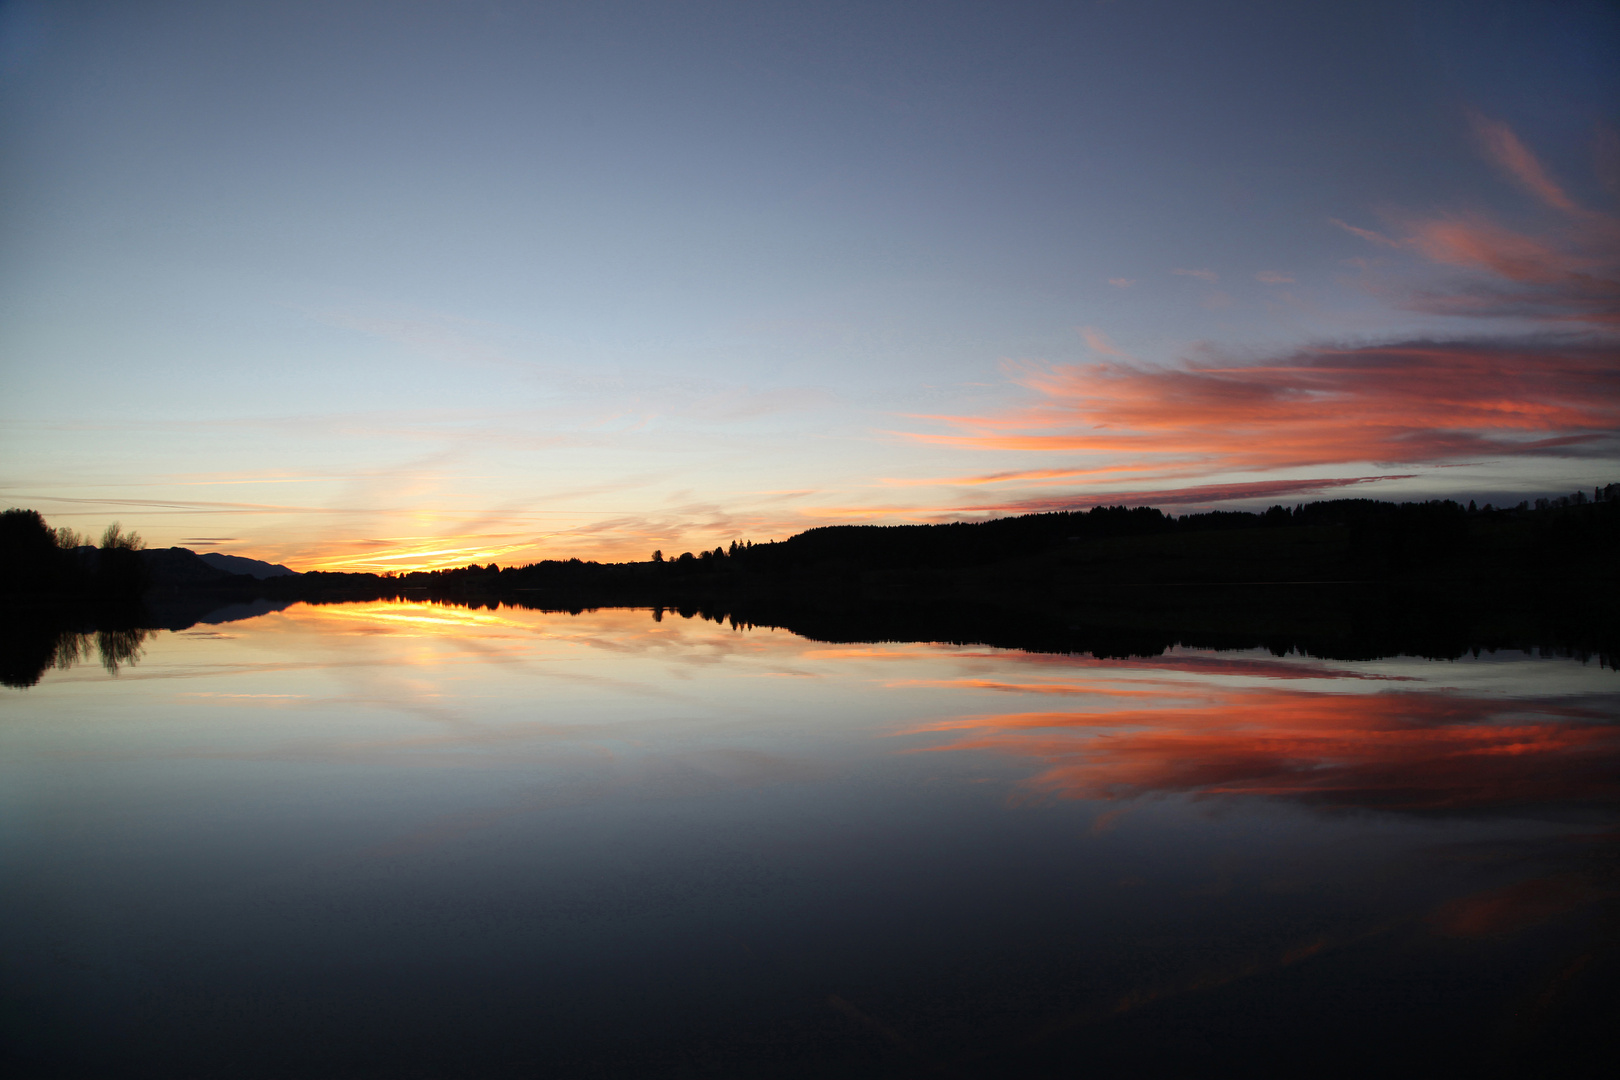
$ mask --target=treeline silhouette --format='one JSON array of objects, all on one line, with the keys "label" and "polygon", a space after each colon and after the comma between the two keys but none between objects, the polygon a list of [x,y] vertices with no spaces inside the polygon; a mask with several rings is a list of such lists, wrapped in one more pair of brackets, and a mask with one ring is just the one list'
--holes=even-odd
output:
[{"label": "treeline silhouette", "polygon": [[91,599],[102,601],[139,600],[151,582],[146,563],[138,553],[144,545],[137,533],[124,533],[116,522],[107,527],[98,543],[67,528],[52,529],[37,511],[12,508],[0,513],[0,596],[48,595],[53,597]]},{"label": "treeline silhouette", "polygon": [[[1218,648],[1263,647],[1345,659],[1405,653],[1442,658],[1481,648],[1535,648],[1598,658],[1611,667],[1620,650],[1613,613],[1620,598],[1620,484],[1501,508],[1443,500],[1398,504],[1367,499],[1328,500],[1253,513],[1224,511],[1174,516],[1153,508],[1114,506],[964,524],[818,527],[774,543],[738,541],[712,550],[624,563],[553,559],[512,568],[489,565],[387,575],[319,572],[259,580],[214,569],[184,549],[140,550],[139,539],[111,527],[98,547],[69,532],[53,532],[34,511],[8,510],[0,521],[0,584],[6,605],[58,637],[95,627],[184,626],[228,605],[404,599],[565,611],[628,605],[747,626],[775,626],[827,641],[937,641],[1114,656],[1153,655],[1178,644]],[[28,664],[55,663],[58,652],[35,641]]]}]

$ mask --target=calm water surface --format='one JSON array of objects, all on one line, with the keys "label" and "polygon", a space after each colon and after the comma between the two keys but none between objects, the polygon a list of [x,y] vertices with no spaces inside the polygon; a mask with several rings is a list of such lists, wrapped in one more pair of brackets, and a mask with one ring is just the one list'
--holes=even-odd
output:
[{"label": "calm water surface", "polygon": [[1361,662],[1194,650],[1124,661],[927,644],[837,645],[632,609],[566,614],[399,604],[311,606],[149,638],[139,662],[110,675],[92,660],[0,697],[0,1029],[8,1072],[21,1076],[1173,1075],[1512,1072],[1569,1076],[1617,1047],[1620,674],[1593,663],[1506,653],[1445,663],[1406,658]]}]

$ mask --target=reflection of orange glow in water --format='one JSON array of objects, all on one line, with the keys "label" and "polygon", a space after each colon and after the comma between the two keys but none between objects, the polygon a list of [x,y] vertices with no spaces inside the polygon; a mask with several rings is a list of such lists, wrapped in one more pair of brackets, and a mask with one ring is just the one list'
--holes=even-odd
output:
[{"label": "reflection of orange glow in water", "polygon": [[1616,895],[1615,885],[1594,880],[1589,873],[1565,872],[1519,881],[1503,887],[1460,898],[1441,905],[1430,920],[1436,929],[1447,936],[1472,937],[1508,934],[1545,922],[1593,902]]},{"label": "reflection of orange glow in water", "polygon": [[287,618],[312,628],[361,630],[370,629],[399,633],[439,634],[456,629],[489,629],[526,627],[531,621],[517,617],[520,608],[476,608],[437,604],[387,601],[328,605],[298,604],[284,611]]},{"label": "reflection of orange glow in water", "polygon": [[1230,693],[1193,702],[1173,697],[1157,708],[1082,712],[1010,713],[934,722],[912,731],[962,733],[941,750],[986,750],[1037,759],[1047,767],[1030,781],[1034,787],[1067,797],[1117,799],[1153,794],[1280,796],[1324,806],[1411,809],[1477,808],[1568,801],[1615,801],[1620,791],[1620,728],[1609,714],[1557,702],[1478,698],[1440,692],[1357,695],[1265,689]]},{"label": "reflection of orange glow in water", "polygon": [[[488,658],[560,658],[578,656],[568,648],[587,648],[600,655],[625,658],[643,655],[663,660],[682,658],[706,662],[725,655],[752,656],[777,660],[823,659],[816,645],[794,634],[763,628],[747,629],[699,617],[687,618],[670,609],[630,608],[599,608],[576,613],[500,604],[482,608],[425,601],[382,600],[325,604],[296,603],[247,627],[250,631],[299,635],[322,642],[325,648],[350,648],[370,639],[407,640],[422,651],[391,654],[391,663],[411,664],[430,656],[458,654]],[[871,659],[915,658],[919,651],[897,645],[862,652]]]}]

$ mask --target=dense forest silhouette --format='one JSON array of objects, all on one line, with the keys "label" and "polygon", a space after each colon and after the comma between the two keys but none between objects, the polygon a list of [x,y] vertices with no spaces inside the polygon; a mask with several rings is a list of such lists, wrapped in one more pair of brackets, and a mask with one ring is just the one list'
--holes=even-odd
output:
[{"label": "dense forest silhouette", "polygon": [[1620,652],[1612,613],[1620,600],[1620,483],[1500,509],[1446,500],[1398,504],[1366,499],[1320,501],[1256,513],[1224,511],[1174,516],[1153,508],[1114,506],[962,524],[821,527],[776,542],[746,543],[638,562],[544,561],[517,567],[479,566],[388,575],[315,572],[263,579],[218,570],[184,548],[144,550],[138,537],[111,525],[96,544],[68,530],[52,530],[36,511],[12,509],[0,516],[0,601],[7,611],[0,682],[29,686],[51,667],[71,663],[110,632],[100,655],[111,671],[139,656],[121,643],[134,631],[245,616],[294,602],[412,599],[485,607],[509,605],[560,612],[625,605],[744,626],[774,626],[825,641],[936,641],[1111,656],[1154,655],[1174,645],[1269,649],[1348,659],[1406,653],[1437,658],[1509,646],[1596,657],[1612,667]]}]

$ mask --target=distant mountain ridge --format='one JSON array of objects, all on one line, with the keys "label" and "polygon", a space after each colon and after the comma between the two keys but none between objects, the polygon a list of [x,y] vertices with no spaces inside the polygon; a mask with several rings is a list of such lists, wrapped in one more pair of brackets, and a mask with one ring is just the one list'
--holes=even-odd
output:
[{"label": "distant mountain ridge", "polygon": [[245,557],[210,552],[197,554],[198,558],[210,566],[231,574],[248,575],[260,580],[276,577],[296,576],[300,573],[282,565],[269,563]]}]

